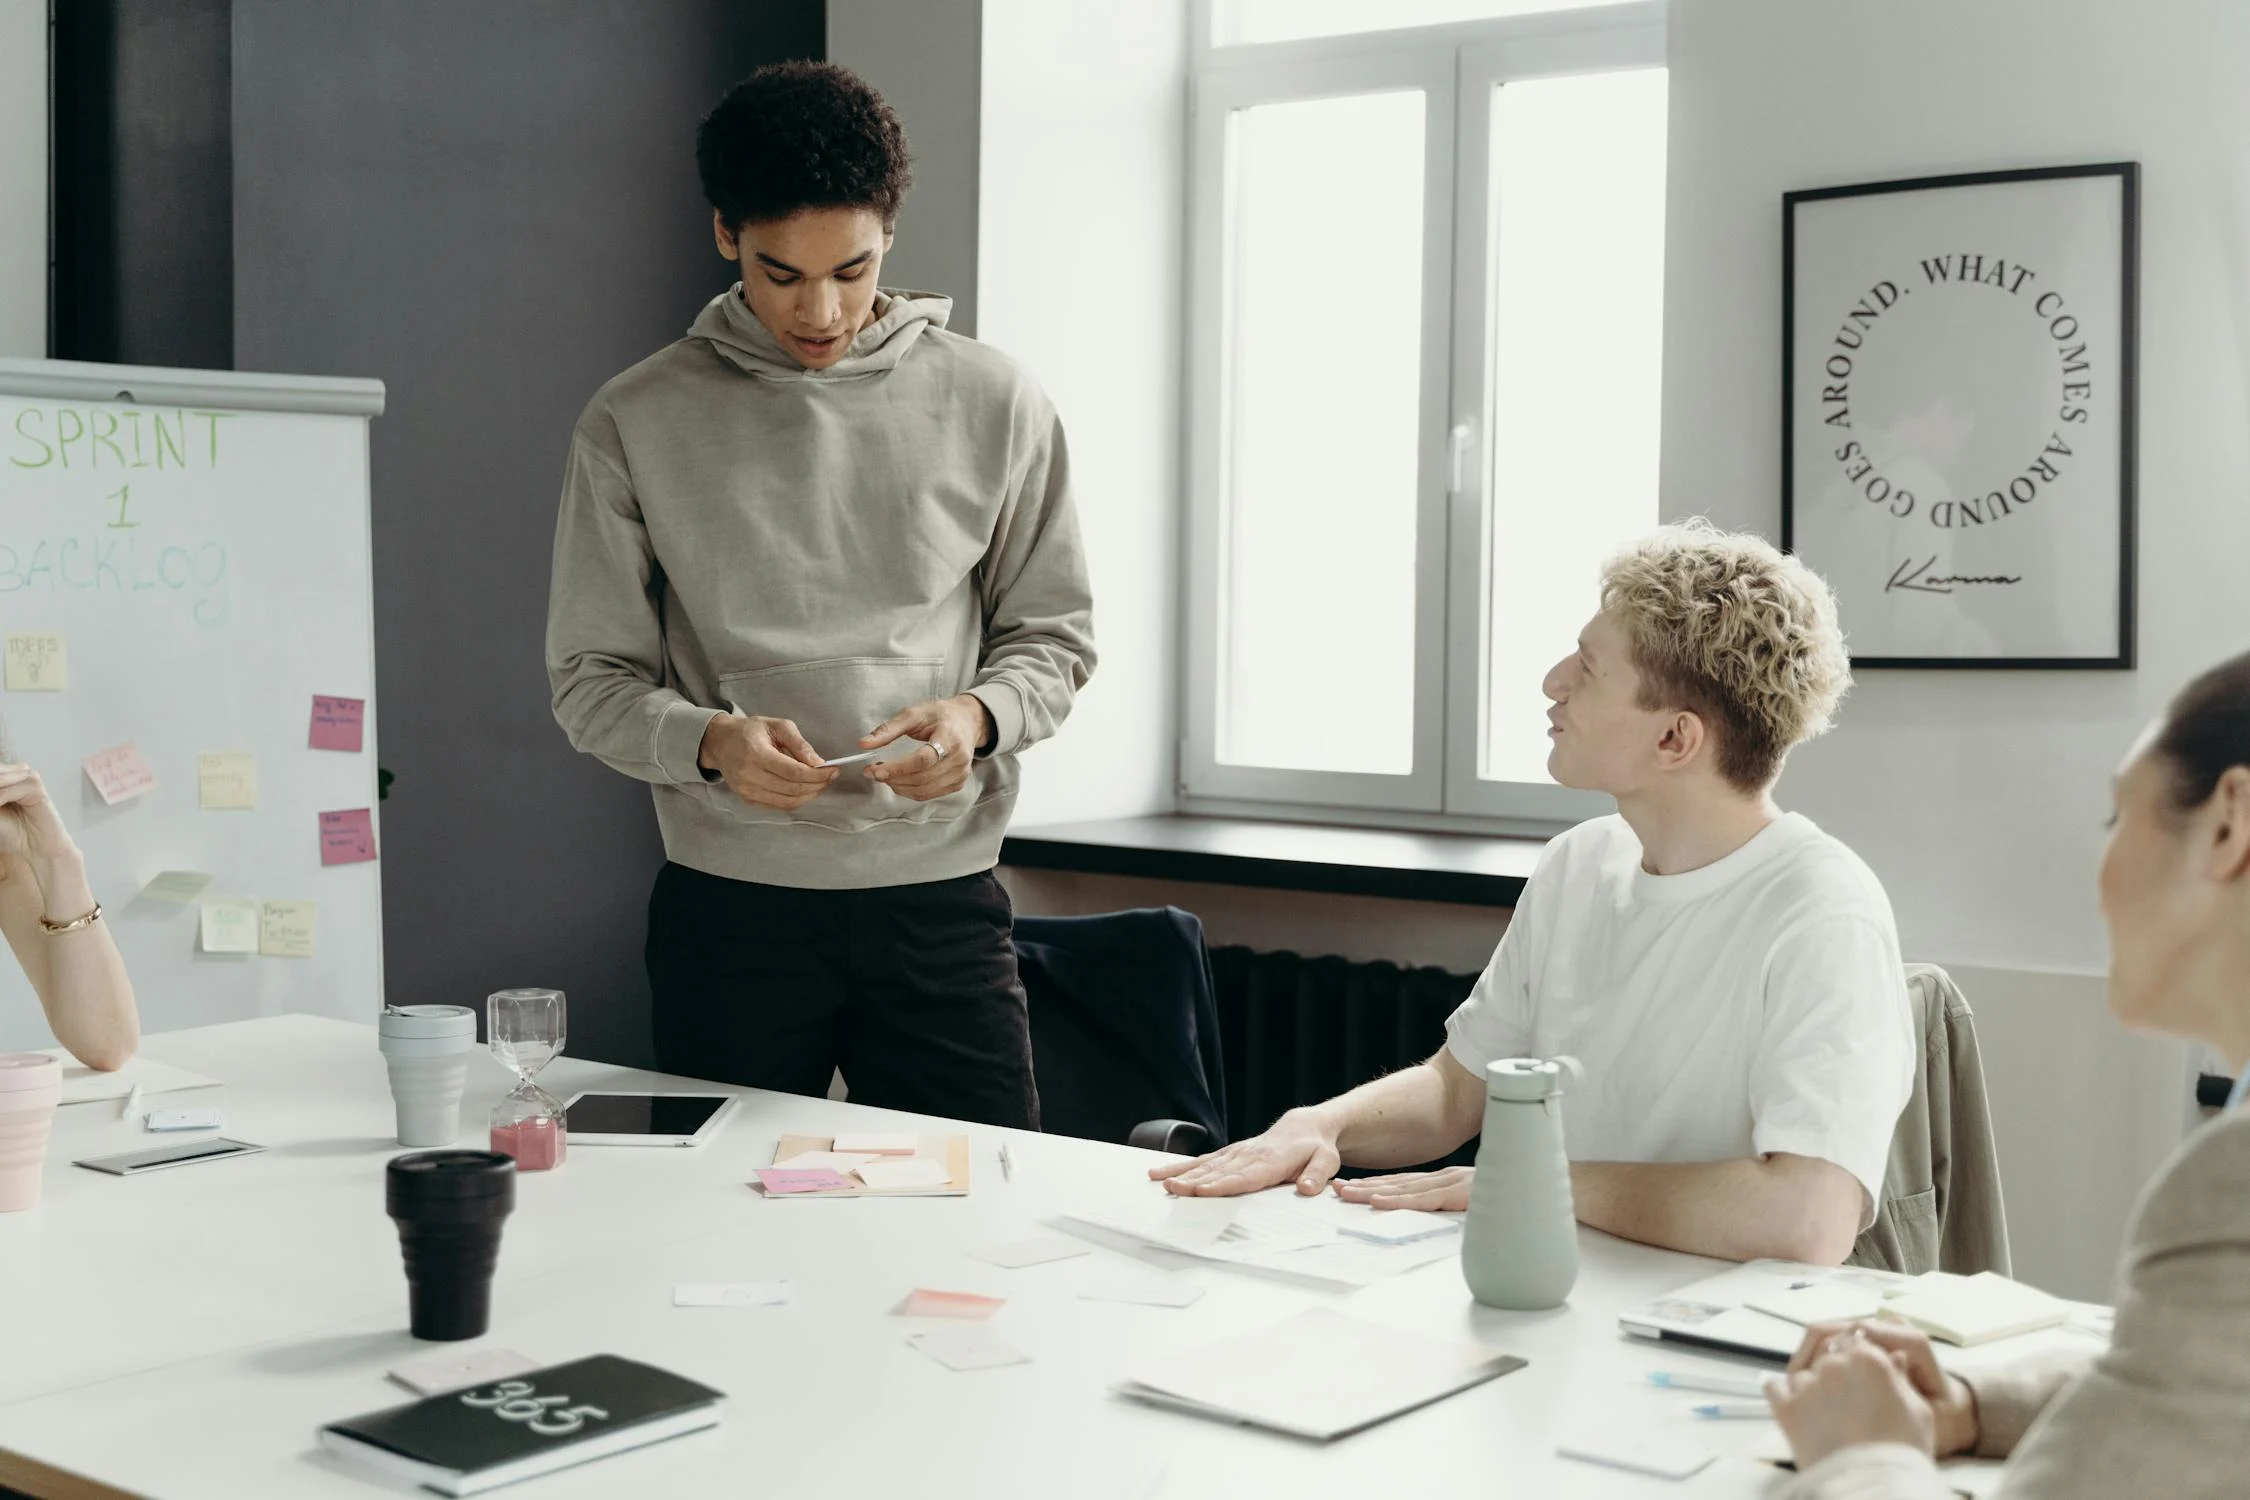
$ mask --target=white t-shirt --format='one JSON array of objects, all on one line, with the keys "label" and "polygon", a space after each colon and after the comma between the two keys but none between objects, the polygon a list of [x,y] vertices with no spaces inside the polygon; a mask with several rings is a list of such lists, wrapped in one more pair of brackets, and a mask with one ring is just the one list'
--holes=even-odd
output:
[{"label": "white t-shirt", "polygon": [[1509,1057],[1576,1057],[1586,1076],[1566,1091],[1563,1113],[1566,1152],[1575,1161],[1702,1162],[1787,1153],[1830,1161],[1851,1173],[1866,1189],[1862,1228],[1874,1220],[1896,1121],[1910,1096],[1916,1039],[1892,911],[1877,878],[1855,854],[1803,816],[1790,813],[1711,866],[1668,877],[1644,872],[1640,841],[1620,816],[1592,820],[1551,841],[1484,975],[1447,1023],[1449,1051],[1480,1079],[1488,1062]]}]

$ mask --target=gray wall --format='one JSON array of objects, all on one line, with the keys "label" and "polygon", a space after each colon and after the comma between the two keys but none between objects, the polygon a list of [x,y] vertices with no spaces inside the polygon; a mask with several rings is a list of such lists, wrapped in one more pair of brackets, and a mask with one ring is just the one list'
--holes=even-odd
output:
[{"label": "gray wall", "polygon": [[646,788],[571,752],[551,717],[541,657],[553,520],[569,427],[600,382],[675,337],[733,275],[714,250],[692,166],[692,129],[729,83],[765,60],[821,54],[820,0],[234,0],[235,345],[239,369],[378,376],[389,385],[389,409],[372,427],[380,762],[398,778],[383,809],[386,987],[393,1002],[473,1003],[504,985],[554,984],[571,992],[573,1054],[647,1062],[646,988],[639,957],[647,891],[662,858]]},{"label": "gray wall", "polygon": [[916,182],[901,212],[894,246],[883,271],[885,285],[946,293],[956,302],[949,327],[972,336],[977,333],[978,194],[982,0],[827,0],[827,57],[865,77],[900,115],[913,156]]}]

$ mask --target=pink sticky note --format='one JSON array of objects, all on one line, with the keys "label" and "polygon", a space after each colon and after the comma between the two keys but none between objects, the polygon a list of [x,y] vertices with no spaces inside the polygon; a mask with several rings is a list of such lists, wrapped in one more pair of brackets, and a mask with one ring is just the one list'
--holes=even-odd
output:
[{"label": "pink sticky note", "polygon": [[360,699],[315,695],[312,700],[310,749],[360,753],[363,748],[364,700]]},{"label": "pink sticky note", "polygon": [[145,794],[154,789],[157,784],[152,769],[134,743],[128,742],[90,755],[83,763],[84,770],[107,806]]},{"label": "pink sticky note", "polygon": [[915,1288],[897,1310],[901,1315],[977,1319],[987,1318],[1006,1304],[1006,1299],[959,1291]]},{"label": "pink sticky note", "polygon": [[769,1194],[785,1194],[833,1190],[850,1190],[854,1185],[850,1180],[827,1168],[787,1169],[759,1169],[756,1174],[762,1188]]},{"label": "pink sticky note", "polygon": [[324,866],[373,861],[377,857],[370,809],[322,812],[319,817],[322,862]]}]

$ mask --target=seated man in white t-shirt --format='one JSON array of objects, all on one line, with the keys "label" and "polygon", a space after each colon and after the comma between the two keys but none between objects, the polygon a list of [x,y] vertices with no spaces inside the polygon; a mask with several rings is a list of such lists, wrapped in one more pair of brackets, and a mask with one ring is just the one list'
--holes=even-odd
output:
[{"label": "seated man in white t-shirt", "polygon": [[[1150,1173],[1178,1195],[1233,1195],[1292,1182],[1306,1196],[1326,1189],[1341,1165],[1396,1168],[1446,1155],[1481,1130],[1486,1064],[1507,1057],[1576,1057],[1585,1075],[1564,1097],[1564,1135],[1579,1220],[1625,1238],[1714,1257],[1841,1263],[1876,1213],[1892,1132],[1910,1092],[1914,1036],[1892,914],[1882,886],[1852,851],[1770,797],[1788,750],[1825,729],[1850,677],[1831,592],[1816,575],[1755,537],[1726,535],[1702,525],[1668,528],[1613,559],[1603,574],[1602,608],[1543,685],[1553,704],[1549,771],[1560,784],[1612,793],[1620,814],[1583,823],[1549,843],[1493,958],[1434,1056],[1320,1105],[1289,1111],[1262,1135]],[[1473,1168],[1337,1181],[1338,1195],[1384,1208],[1465,1209]]]}]

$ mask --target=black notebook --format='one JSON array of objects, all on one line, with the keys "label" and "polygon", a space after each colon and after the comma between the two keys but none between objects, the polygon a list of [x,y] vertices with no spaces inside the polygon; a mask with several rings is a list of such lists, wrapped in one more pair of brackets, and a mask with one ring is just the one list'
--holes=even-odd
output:
[{"label": "black notebook", "polygon": [[327,1451],[450,1496],[469,1495],[717,1424],[725,1398],[722,1392],[658,1368],[612,1355],[598,1355],[329,1424],[318,1431],[319,1442]]}]

